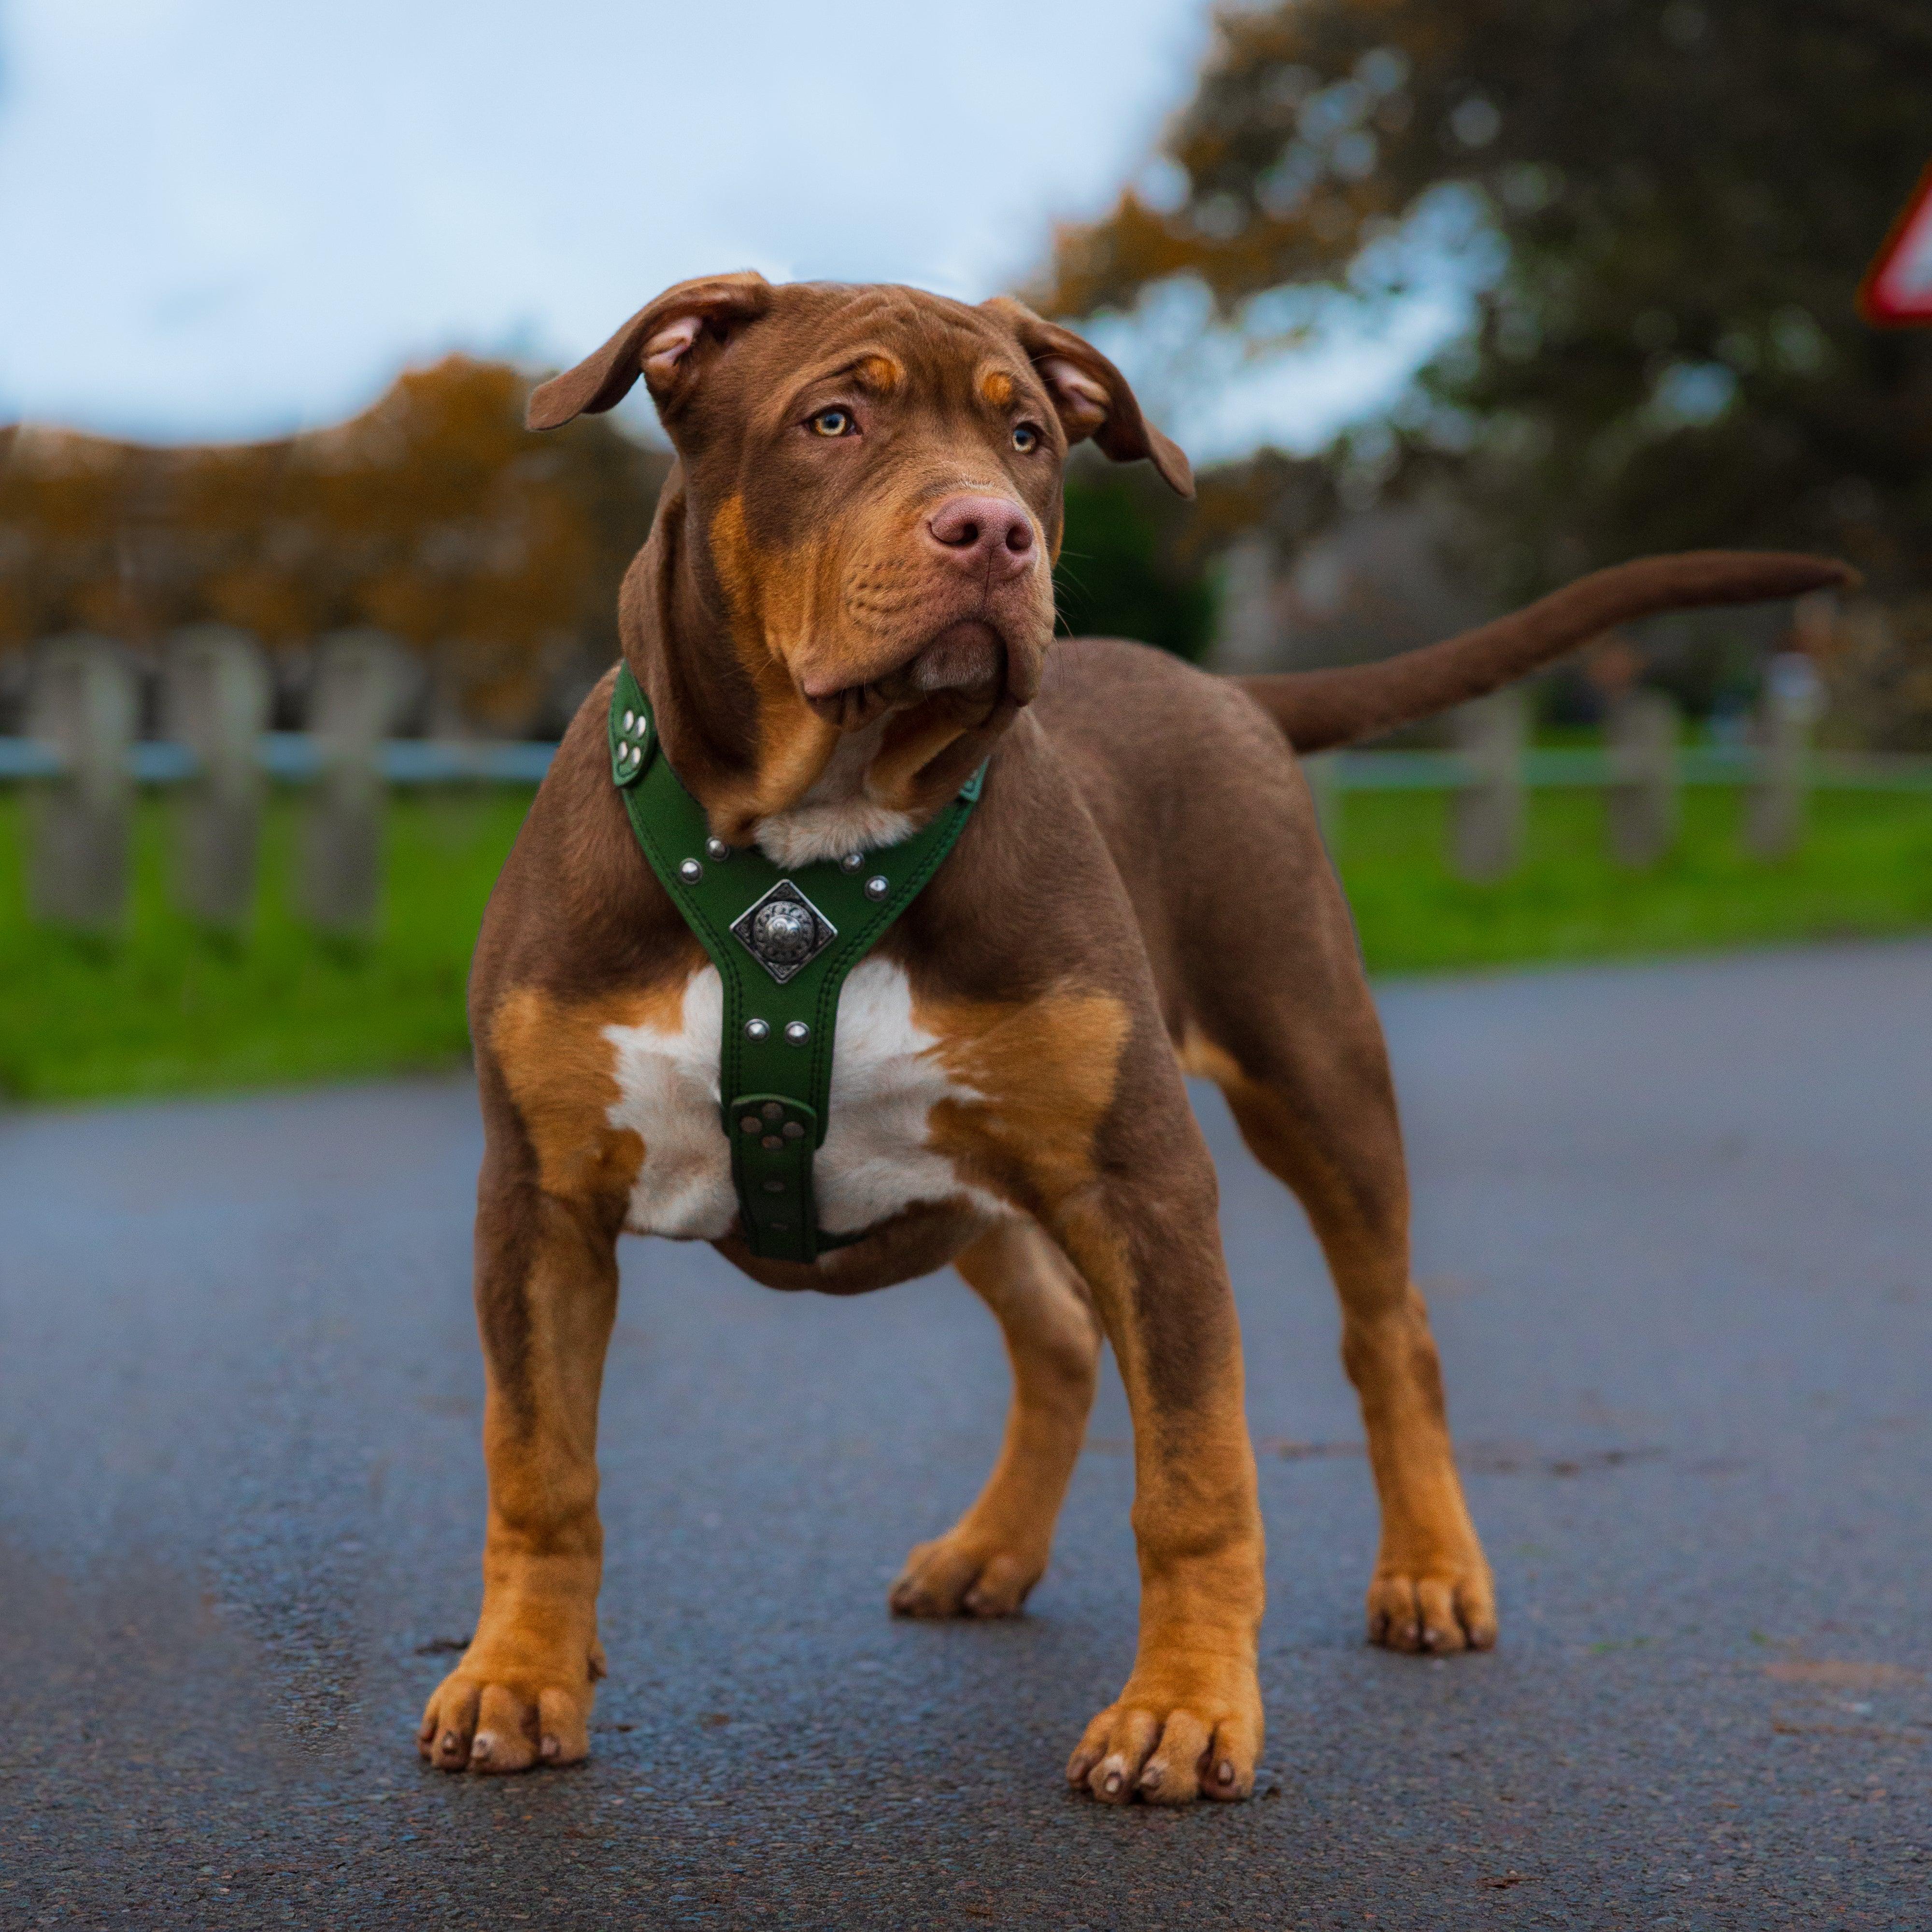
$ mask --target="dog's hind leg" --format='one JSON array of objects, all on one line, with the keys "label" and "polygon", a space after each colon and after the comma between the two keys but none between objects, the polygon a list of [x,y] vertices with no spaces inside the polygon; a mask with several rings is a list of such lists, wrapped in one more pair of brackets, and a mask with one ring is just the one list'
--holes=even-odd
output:
[{"label": "dog's hind leg", "polygon": [[[1489,1648],[1497,1632],[1491,1575],[1465,1502],[1448,1424],[1439,1361],[1424,1302],[1410,1277],[1408,1187],[1401,1135],[1385,1046],[1339,891],[1317,850],[1298,882],[1298,916],[1267,924],[1261,944],[1220,952],[1220,970],[1196,990],[1199,1011],[1183,1046],[1183,1063],[1221,1085],[1250,1149],[1300,1198],[1324,1250],[1342,1306],[1343,1364],[1358,1395],[1382,1518],[1380,1549],[1366,1602],[1370,1640],[1400,1651],[1440,1652]],[[1262,891],[1241,909],[1250,920],[1269,897]]]},{"label": "dog's hind leg", "polygon": [[999,1320],[1011,1366],[1014,1390],[1000,1456],[980,1496],[951,1531],[913,1550],[890,1595],[892,1610],[903,1615],[1000,1616],[1016,1613],[1047,1566],[1055,1520],[1082,1444],[1095,1389],[1101,1333],[1083,1282],[1037,1224],[1016,1219],[1000,1222],[958,1258],[958,1270]]}]

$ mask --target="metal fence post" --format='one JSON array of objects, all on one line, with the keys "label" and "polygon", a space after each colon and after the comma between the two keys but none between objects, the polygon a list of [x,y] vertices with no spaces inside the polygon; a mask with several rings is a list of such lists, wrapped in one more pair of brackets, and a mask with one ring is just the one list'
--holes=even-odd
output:
[{"label": "metal fence post", "polygon": [[188,746],[197,765],[176,808],[175,895],[183,911],[209,925],[232,928],[246,923],[254,896],[262,784],[257,743],[268,723],[270,699],[268,673],[258,646],[246,633],[225,626],[207,624],[178,631],[172,641],[164,674],[162,716],[165,735]]},{"label": "metal fence post", "polygon": [[379,752],[403,689],[400,651],[392,640],[376,631],[358,630],[333,633],[318,644],[308,721],[322,762],[304,824],[299,900],[304,916],[325,931],[345,935],[367,932],[374,924],[381,898],[383,784]]},{"label": "metal fence post", "polygon": [[1760,761],[1758,776],[1750,790],[1744,827],[1745,843],[1755,855],[1766,860],[1786,857],[1796,850],[1804,836],[1808,813],[1808,781],[1812,728],[1822,705],[1820,679],[1808,657],[1790,651],[1772,657],[1767,668],[1763,698],[1754,734]]},{"label": "metal fence post", "polygon": [[1660,691],[1637,689],[1627,692],[1611,706],[1604,727],[1611,775],[1606,792],[1610,844],[1614,860],[1628,868],[1643,868],[1654,866],[1675,844],[1679,828],[1678,712],[1672,700]]},{"label": "metal fence post", "polygon": [[1525,815],[1523,756],[1527,740],[1527,709],[1520,691],[1508,688],[1460,707],[1452,716],[1456,748],[1474,766],[1473,776],[1451,796],[1451,862],[1458,874],[1474,882],[1494,882],[1514,869],[1521,857]]},{"label": "metal fence post", "polygon": [[121,645],[91,633],[70,633],[41,644],[34,667],[28,710],[28,735],[56,747],[64,762],[61,775],[34,784],[28,820],[29,906],[33,916],[48,922],[99,931],[118,926],[124,915],[129,884],[134,788],[129,758],[139,716],[136,675]]}]

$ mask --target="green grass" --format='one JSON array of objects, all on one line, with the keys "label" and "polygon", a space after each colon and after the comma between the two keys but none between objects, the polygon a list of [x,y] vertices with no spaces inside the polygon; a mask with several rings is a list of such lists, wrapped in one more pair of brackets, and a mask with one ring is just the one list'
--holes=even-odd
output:
[{"label": "green grass", "polygon": [[[282,798],[271,808],[265,841],[263,898],[250,932],[233,940],[203,933],[169,909],[166,894],[166,806],[150,799],[140,813],[135,900],[124,937],[84,939],[29,926],[23,919],[18,800],[0,793],[0,1090],[17,1100],[49,1100],[230,1088],[448,1068],[466,1052],[462,995],[470,953],[489,890],[527,806],[528,794],[497,790],[399,799],[388,819],[388,903],[380,933],[361,946],[322,943],[291,918],[283,891],[295,834],[295,806]],[[1471,886],[1449,876],[1442,860],[1446,801],[1436,794],[1354,794],[1346,803],[1342,866],[1372,970],[1393,973],[1623,956],[1932,929],[1932,797],[1829,793],[1814,800],[1812,836],[1793,860],[1768,866],[1743,855],[1738,837],[1741,802],[1735,794],[1700,790],[1687,795],[1684,836],[1671,860],[1648,874],[1623,873],[1604,856],[1602,802],[1589,794],[1544,791],[1534,796],[1526,863],[1499,886]]]},{"label": "green grass", "polygon": [[33,1100],[176,1092],[358,1077],[452,1066],[468,1051],[464,998],[469,959],[490,889],[528,806],[530,792],[496,790],[397,800],[387,817],[386,898],[380,931],[366,943],[326,942],[295,921],[280,886],[290,875],[297,822],[293,804],[278,799],[266,816],[262,872],[264,888],[250,930],[233,938],[201,931],[169,908],[166,891],[167,807],[146,800],[138,817],[134,898],[124,937],[102,940],[37,928],[24,921],[19,802],[0,794],[0,1091]]},{"label": "green grass", "polygon": [[1672,855],[1650,872],[1628,872],[1608,859],[1601,795],[1553,789],[1532,794],[1525,862],[1507,880],[1489,887],[1460,882],[1444,866],[1448,796],[1430,793],[1357,794],[1346,796],[1340,841],[1341,868],[1371,970],[1396,973],[1644,956],[1932,929],[1932,796],[1832,791],[1814,796],[1809,836],[1792,858],[1771,864],[1746,854],[1740,836],[1744,799],[1730,789],[1696,788],[1684,794],[1682,834]]}]

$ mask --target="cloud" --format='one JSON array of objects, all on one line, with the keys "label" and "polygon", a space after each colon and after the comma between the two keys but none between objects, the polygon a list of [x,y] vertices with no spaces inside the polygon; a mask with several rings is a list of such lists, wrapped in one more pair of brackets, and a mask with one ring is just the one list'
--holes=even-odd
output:
[{"label": "cloud", "polygon": [[[1163,118],[1185,98],[1209,33],[1203,0],[1054,0],[1016,11],[933,8],[900,0],[762,0],[675,8],[656,0],[333,0],[328,8],[268,6],[247,0],[14,0],[0,46],[0,412],[164,440],[259,436],[338,418],[377,394],[399,366],[460,348],[554,364],[575,359],[656,290],[686,275],[748,265],[772,275],[905,280],[974,299],[1024,278],[1043,256],[1054,220],[1098,214],[1148,158]],[[1305,441],[1317,386],[1280,377],[1248,388],[1256,433]],[[1198,415],[1216,449],[1242,440],[1241,407]]]},{"label": "cloud", "polygon": [[1023,273],[1043,248],[1053,217],[1097,210],[1146,148],[1197,58],[1206,30],[1198,0],[1086,0],[1008,17],[875,1],[694,7],[564,0],[541,8],[495,0],[337,0],[328,8],[264,7],[251,0],[19,0],[8,14],[0,128],[0,408],[106,429],[170,435],[260,434],[338,416],[375,391],[398,363],[458,346],[574,358],[660,286],[686,274],[748,264],[774,274],[905,280],[977,296]]}]

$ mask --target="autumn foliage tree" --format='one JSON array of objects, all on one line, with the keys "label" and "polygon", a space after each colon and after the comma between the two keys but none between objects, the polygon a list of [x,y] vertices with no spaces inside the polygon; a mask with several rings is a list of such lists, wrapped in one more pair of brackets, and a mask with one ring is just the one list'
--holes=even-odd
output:
[{"label": "autumn foliage tree", "polygon": [[510,366],[454,357],[402,376],[371,409],[338,428],[278,441],[224,447],[152,448],[32,427],[0,431],[0,653],[63,629],[88,628],[154,650],[176,626],[213,620],[242,627],[288,661],[331,629],[371,624],[414,646],[429,674],[441,720],[502,731],[554,724],[554,698],[614,658],[616,586],[648,524],[668,460],[598,418],[541,439],[521,426],[528,380]]},{"label": "autumn foliage tree", "polygon": [[1204,284],[1226,319],[1252,316],[1268,292],[1318,284],[1398,290],[1404,277],[1463,272],[1479,284],[1471,331],[1434,359],[1372,452],[1388,488],[1438,478],[1466,514],[1462,556],[1498,597],[1534,594],[1592,565],[1643,551],[1710,544],[1792,545],[1844,554],[1863,568],[1907,631],[1920,621],[1932,639],[1932,334],[1874,332],[1854,313],[1853,293],[1867,260],[1932,152],[1932,10],[1919,0],[1289,0],[1222,14],[1212,56],[1165,141],[1168,193],[1130,188],[1105,220],[1060,235],[1044,300],[1064,316],[1131,308],[1150,287],[1184,276]]}]

